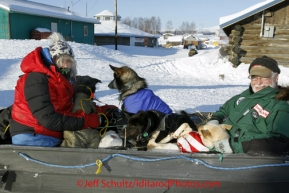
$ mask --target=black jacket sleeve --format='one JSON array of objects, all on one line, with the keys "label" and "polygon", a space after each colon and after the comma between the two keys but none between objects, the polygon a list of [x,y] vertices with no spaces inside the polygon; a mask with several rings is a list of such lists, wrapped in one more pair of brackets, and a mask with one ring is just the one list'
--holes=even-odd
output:
[{"label": "black jacket sleeve", "polygon": [[246,153],[250,155],[289,155],[289,138],[283,135],[279,136],[281,137],[274,137],[259,139],[254,139],[250,141],[242,142],[244,153]]},{"label": "black jacket sleeve", "polygon": [[28,103],[28,105],[33,115],[38,121],[41,125],[50,130],[58,131],[71,130],[78,130],[82,129],[84,122],[84,117],[77,117],[64,115],[56,112],[50,98],[49,87],[48,83],[50,78],[46,75],[41,73],[30,73],[27,78],[25,84],[25,90],[24,88],[25,98]]}]

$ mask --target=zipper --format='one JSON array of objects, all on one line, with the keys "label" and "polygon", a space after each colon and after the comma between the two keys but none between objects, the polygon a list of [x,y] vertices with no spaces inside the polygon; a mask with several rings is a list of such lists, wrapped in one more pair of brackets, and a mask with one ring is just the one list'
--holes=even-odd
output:
[{"label": "zipper", "polygon": [[250,109],[247,109],[243,114],[236,122],[237,123],[246,115],[250,112]]}]

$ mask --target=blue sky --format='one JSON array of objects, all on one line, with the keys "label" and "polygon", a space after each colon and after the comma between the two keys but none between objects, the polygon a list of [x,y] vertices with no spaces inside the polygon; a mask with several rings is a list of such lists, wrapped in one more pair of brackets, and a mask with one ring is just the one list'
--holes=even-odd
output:
[{"label": "blue sky", "polygon": [[[205,28],[219,25],[219,18],[225,16],[233,14],[243,10],[251,6],[264,1],[264,0],[189,0],[117,0],[118,13],[122,18],[131,17],[129,18],[140,17],[149,18],[153,16],[160,17],[162,24],[162,28],[165,29],[167,21],[171,20],[174,28],[179,28],[183,22],[194,22],[197,28]],[[92,17],[96,14],[106,9],[114,13],[115,9],[115,0],[48,0],[30,0],[37,2],[56,6],[66,8],[71,5],[72,1],[74,5],[72,6],[72,10],[85,16]]]}]

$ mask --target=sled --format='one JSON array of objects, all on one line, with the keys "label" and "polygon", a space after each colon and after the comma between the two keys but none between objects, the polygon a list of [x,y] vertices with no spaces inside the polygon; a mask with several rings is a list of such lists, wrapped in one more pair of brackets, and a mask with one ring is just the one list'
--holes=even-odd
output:
[{"label": "sled", "polygon": [[[61,193],[86,192],[192,192],[274,192],[287,192],[289,185],[289,156],[251,156],[244,154],[222,154],[214,152],[184,153],[177,151],[156,150],[154,151],[142,151],[132,148],[117,147],[106,149],[98,149],[59,147],[42,147],[20,146],[9,144],[1,144],[0,147],[0,192],[19,192],[23,193],[40,192],[57,192]],[[195,117],[194,122],[200,125],[204,120],[204,116],[199,117]],[[203,115],[208,116],[209,112],[202,112]]]},{"label": "sled", "polygon": [[172,192],[277,192],[287,192],[289,185],[289,157],[284,156],[249,156],[245,154],[194,153],[192,154],[188,153],[161,151],[156,152],[138,151],[135,149],[94,149],[72,148],[55,147],[51,148],[41,147],[33,147],[9,145],[0,145],[0,177],[2,182],[0,186],[2,192],[58,192],[62,193],[81,192]]}]

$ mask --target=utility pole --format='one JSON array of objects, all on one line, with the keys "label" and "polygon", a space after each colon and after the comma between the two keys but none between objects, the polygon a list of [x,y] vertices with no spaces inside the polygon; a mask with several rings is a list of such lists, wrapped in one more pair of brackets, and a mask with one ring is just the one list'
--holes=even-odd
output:
[{"label": "utility pole", "polygon": [[117,50],[117,41],[118,37],[117,30],[117,24],[118,20],[117,13],[117,0],[115,0],[115,50]]}]

